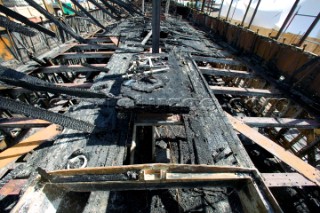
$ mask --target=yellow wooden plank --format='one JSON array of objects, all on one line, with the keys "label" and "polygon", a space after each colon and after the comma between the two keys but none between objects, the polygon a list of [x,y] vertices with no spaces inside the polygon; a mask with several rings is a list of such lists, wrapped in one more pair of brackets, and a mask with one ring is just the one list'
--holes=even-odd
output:
[{"label": "yellow wooden plank", "polygon": [[40,130],[26,139],[0,153],[0,168],[1,168],[16,160],[22,155],[27,153],[38,147],[38,146],[44,142],[53,138],[62,132],[60,127],[59,129],[59,125],[53,124],[41,130]]}]

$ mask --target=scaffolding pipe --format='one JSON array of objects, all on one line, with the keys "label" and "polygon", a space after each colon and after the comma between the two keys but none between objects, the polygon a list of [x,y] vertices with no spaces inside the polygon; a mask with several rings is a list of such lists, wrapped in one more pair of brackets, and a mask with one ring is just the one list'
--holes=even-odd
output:
[{"label": "scaffolding pipe", "polygon": [[259,6],[261,2],[261,0],[259,0],[253,14],[249,24],[248,27],[249,28],[250,28],[253,21],[255,17],[258,10]]},{"label": "scaffolding pipe", "polygon": [[204,12],[205,2],[207,0],[203,0],[202,3],[201,12]]},{"label": "scaffolding pipe", "polygon": [[224,2],[224,0],[222,0],[222,2],[219,10],[218,17],[219,18],[220,18],[221,12]]},{"label": "scaffolding pipe", "polygon": [[142,5],[141,9],[143,14],[145,13],[145,0],[142,0],[142,4],[141,7]]},{"label": "scaffolding pipe", "polygon": [[157,0],[153,0],[152,3],[152,53],[159,53],[160,31],[160,17],[161,1]]},{"label": "scaffolding pipe", "polygon": [[312,31],[314,27],[315,27],[318,22],[320,18],[320,14],[319,12],[317,16],[308,29],[300,40],[296,45],[299,46],[301,46],[305,40],[309,35]]},{"label": "scaffolding pipe", "polygon": [[226,20],[228,20],[229,14],[234,0],[231,0],[231,2],[227,13]]},{"label": "scaffolding pipe", "polygon": [[253,0],[250,0],[250,1],[247,8],[242,21],[241,26],[243,26],[245,20],[248,12],[250,8],[252,1]]},{"label": "scaffolding pipe", "polygon": [[298,5],[300,0],[296,0],[288,14],[284,22],[279,30],[277,34],[277,35],[273,38],[277,40],[280,36],[282,33],[284,29],[287,25],[291,18]]}]

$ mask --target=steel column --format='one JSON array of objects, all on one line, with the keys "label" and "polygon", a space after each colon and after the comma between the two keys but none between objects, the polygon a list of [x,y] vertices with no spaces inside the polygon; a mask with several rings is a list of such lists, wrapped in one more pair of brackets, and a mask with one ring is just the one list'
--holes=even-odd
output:
[{"label": "steel column", "polygon": [[250,0],[250,1],[247,8],[242,21],[241,26],[243,26],[245,20],[248,12],[250,8],[252,1],[253,0]]},{"label": "steel column", "polygon": [[202,3],[201,12],[204,12],[205,2],[207,0],[203,0]]},{"label": "steel column", "polygon": [[221,12],[224,2],[224,0],[222,0],[222,1],[218,15],[218,18],[220,18]]},{"label": "steel column", "polygon": [[319,12],[317,16],[308,29],[300,40],[299,43],[295,44],[298,46],[301,46],[305,40],[309,35],[318,22],[320,18],[320,14]]},{"label": "steel column", "polygon": [[152,3],[152,53],[159,53],[160,31],[160,15],[161,5],[161,1],[157,0],[153,0]]},{"label": "steel column", "polygon": [[232,5],[234,0],[231,0],[231,2],[227,13],[226,20],[228,20],[228,18]]},{"label": "steel column", "polygon": [[276,41],[278,39],[286,26],[290,20],[290,19],[292,16],[298,5],[300,0],[296,0],[287,16],[284,22],[278,32],[276,36],[275,37]]},{"label": "steel column", "polygon": [[253,21],[258,10],[259,6],[261,2],[261,0],[259,0],[253,14],[249,24],[248,27],[249,28],[250,28]]}]

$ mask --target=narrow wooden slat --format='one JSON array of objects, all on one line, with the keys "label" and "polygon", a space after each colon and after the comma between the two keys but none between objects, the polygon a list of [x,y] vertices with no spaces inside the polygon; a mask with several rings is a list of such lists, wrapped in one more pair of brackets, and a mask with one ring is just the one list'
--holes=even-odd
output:
[{"label": "narrow wooden slat", "polygon": [[214,94],[226,94],[244,96],[254,96],[273,97],[282,97],[284,96],[280,93],[281,92],[276,90],[260,89],[245,88],[231,87],[213,86],[209,86],[213,91]]},{"label": "narrow wooden slat", "polygon": [[101,51],[97,52],[85,52],[81,53],[77,52],[69,52],[61,54],[60,57],[63,57],[65,59],[71,59],[88,58],[110,58],[114,53],[114,51]]},{"label": "narrow wooden slat", "polygon": [[0,153],[0,168],[1,168],[16,160],[21,156],[31,151],[36,148],[41,144],[44,142],[49,140],[61,133],[61,128],[60,130],[59,125],[53,124],[51,124],[51,125],[39,131],[27,138],[23,140],[19,143],[11,147]]},{"label": "narrow wooden slat", "polygon": [[255,76],[257,76],[253,73],[245,71],[231,70],[215,68],[213,68],[199,67],[199,68],[202,73],[202,74],[218,76],[229,77],[247,78],[251,78]]},{"label": "narrow wooden slat", "polygon": [[242,63],[238,61],[231,59],[225,59],[209,57],[197,56],[192,56],[192,58],[196,61],[203,61],[212,63],[223,64],[239,66],[243,64]]},{"label": "narrow wooden slat", "polygon": [[310,181],[300,174],[298,173],[261,173],[263,179],[266,184],[266,186],[271,187],[292,187],[311,186],[316,186],[316,184]]},{"label": "narrow wooden slat", "polygon": [[304,119],[300,119],[282,118],[262,117],[235,117],[240,120],[246,124],[252,127],[275,127],[292,128],[296,128],[311,129],[320,127],[320,123],[314,120]]},{"label": "narrow wooden slat", "polygon": [[[89,67],[88,67],[81,65],[53,65],[55,66],[42,67],[39,69],[38,70],[39,73],[52,73],[69,72],[95,72],[95,71],[99,72],[100,70]],[[107,64],[89,64],[92,66],[99,68],[105,68]]]},{"label": "narrow wooden slat", "polygon": [[11,118],[9,119],[0,119],[0,127],[9,128],[24,128],[41,127],[45,127],[51,124],[50,122],[44,120],[28,118]]}]

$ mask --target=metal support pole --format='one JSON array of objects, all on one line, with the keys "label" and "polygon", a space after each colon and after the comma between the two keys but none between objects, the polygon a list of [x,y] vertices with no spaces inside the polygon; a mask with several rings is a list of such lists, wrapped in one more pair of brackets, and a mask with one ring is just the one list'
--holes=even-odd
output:
[{"label": "metal support pole", "polygon": [[166,3],[165,14],[168,15],[169,13],[170,4],[170,0],[167,0]]},{"label": "metal support pole", "polygon": [[145,12],[145,0],[142,0],[142,8],[141,8],[143,15]]},{"label": "metal support pole", "polygon": [[253,0],[250,0],[250,1],[247,8],[242,21],[241,26],[243,26],[245,20],[248,12],[250,8],[252,1]]},{"label": "metal support pole", "polygon": [[253,14],[249,24],[248,27],[249,28],[250,28],[253,21],[258,10],[259,6],[261,2],[261,0],[259,0]]},{"label": "metal support pole", "polygon": [[305,40],[309,35],[312,31],[314,27],[315,27],[318,22],[320,18],[320,14],[319,12],[317,16],[308,29],[300,40],[296,45],[297,46],[301,46]]},{"label": "metal support pole", "polygon": [[288,14],[284,22],[279,30],[277,34],[274,38],[277,40],[280,36],[286,26],[290,20],[290,19],[292,16],[298,5],[300,0],[296,0]]},{"label": "metal support pole", "polygon": [[202,3],[201,12],[204,12],[204,9],[206,0],[203,0]]},{"label": "metal support pole", "polygon": [[226,20],[228,20],[228,18],[232,5],[234,0],[231,0],[231,2],[227,13]]},{"label": "metal support pole", "polygon": [[222,0],[222,1],[218,15],[218,18],[220,18],[221,12],[224,2],[224,0]]},{"label": "metal support pole", "polygon": [[152,3],[152,53],[159,53],[160,31],[160,15],[161,5],[161,1],[157,0],[153,0]]}]

